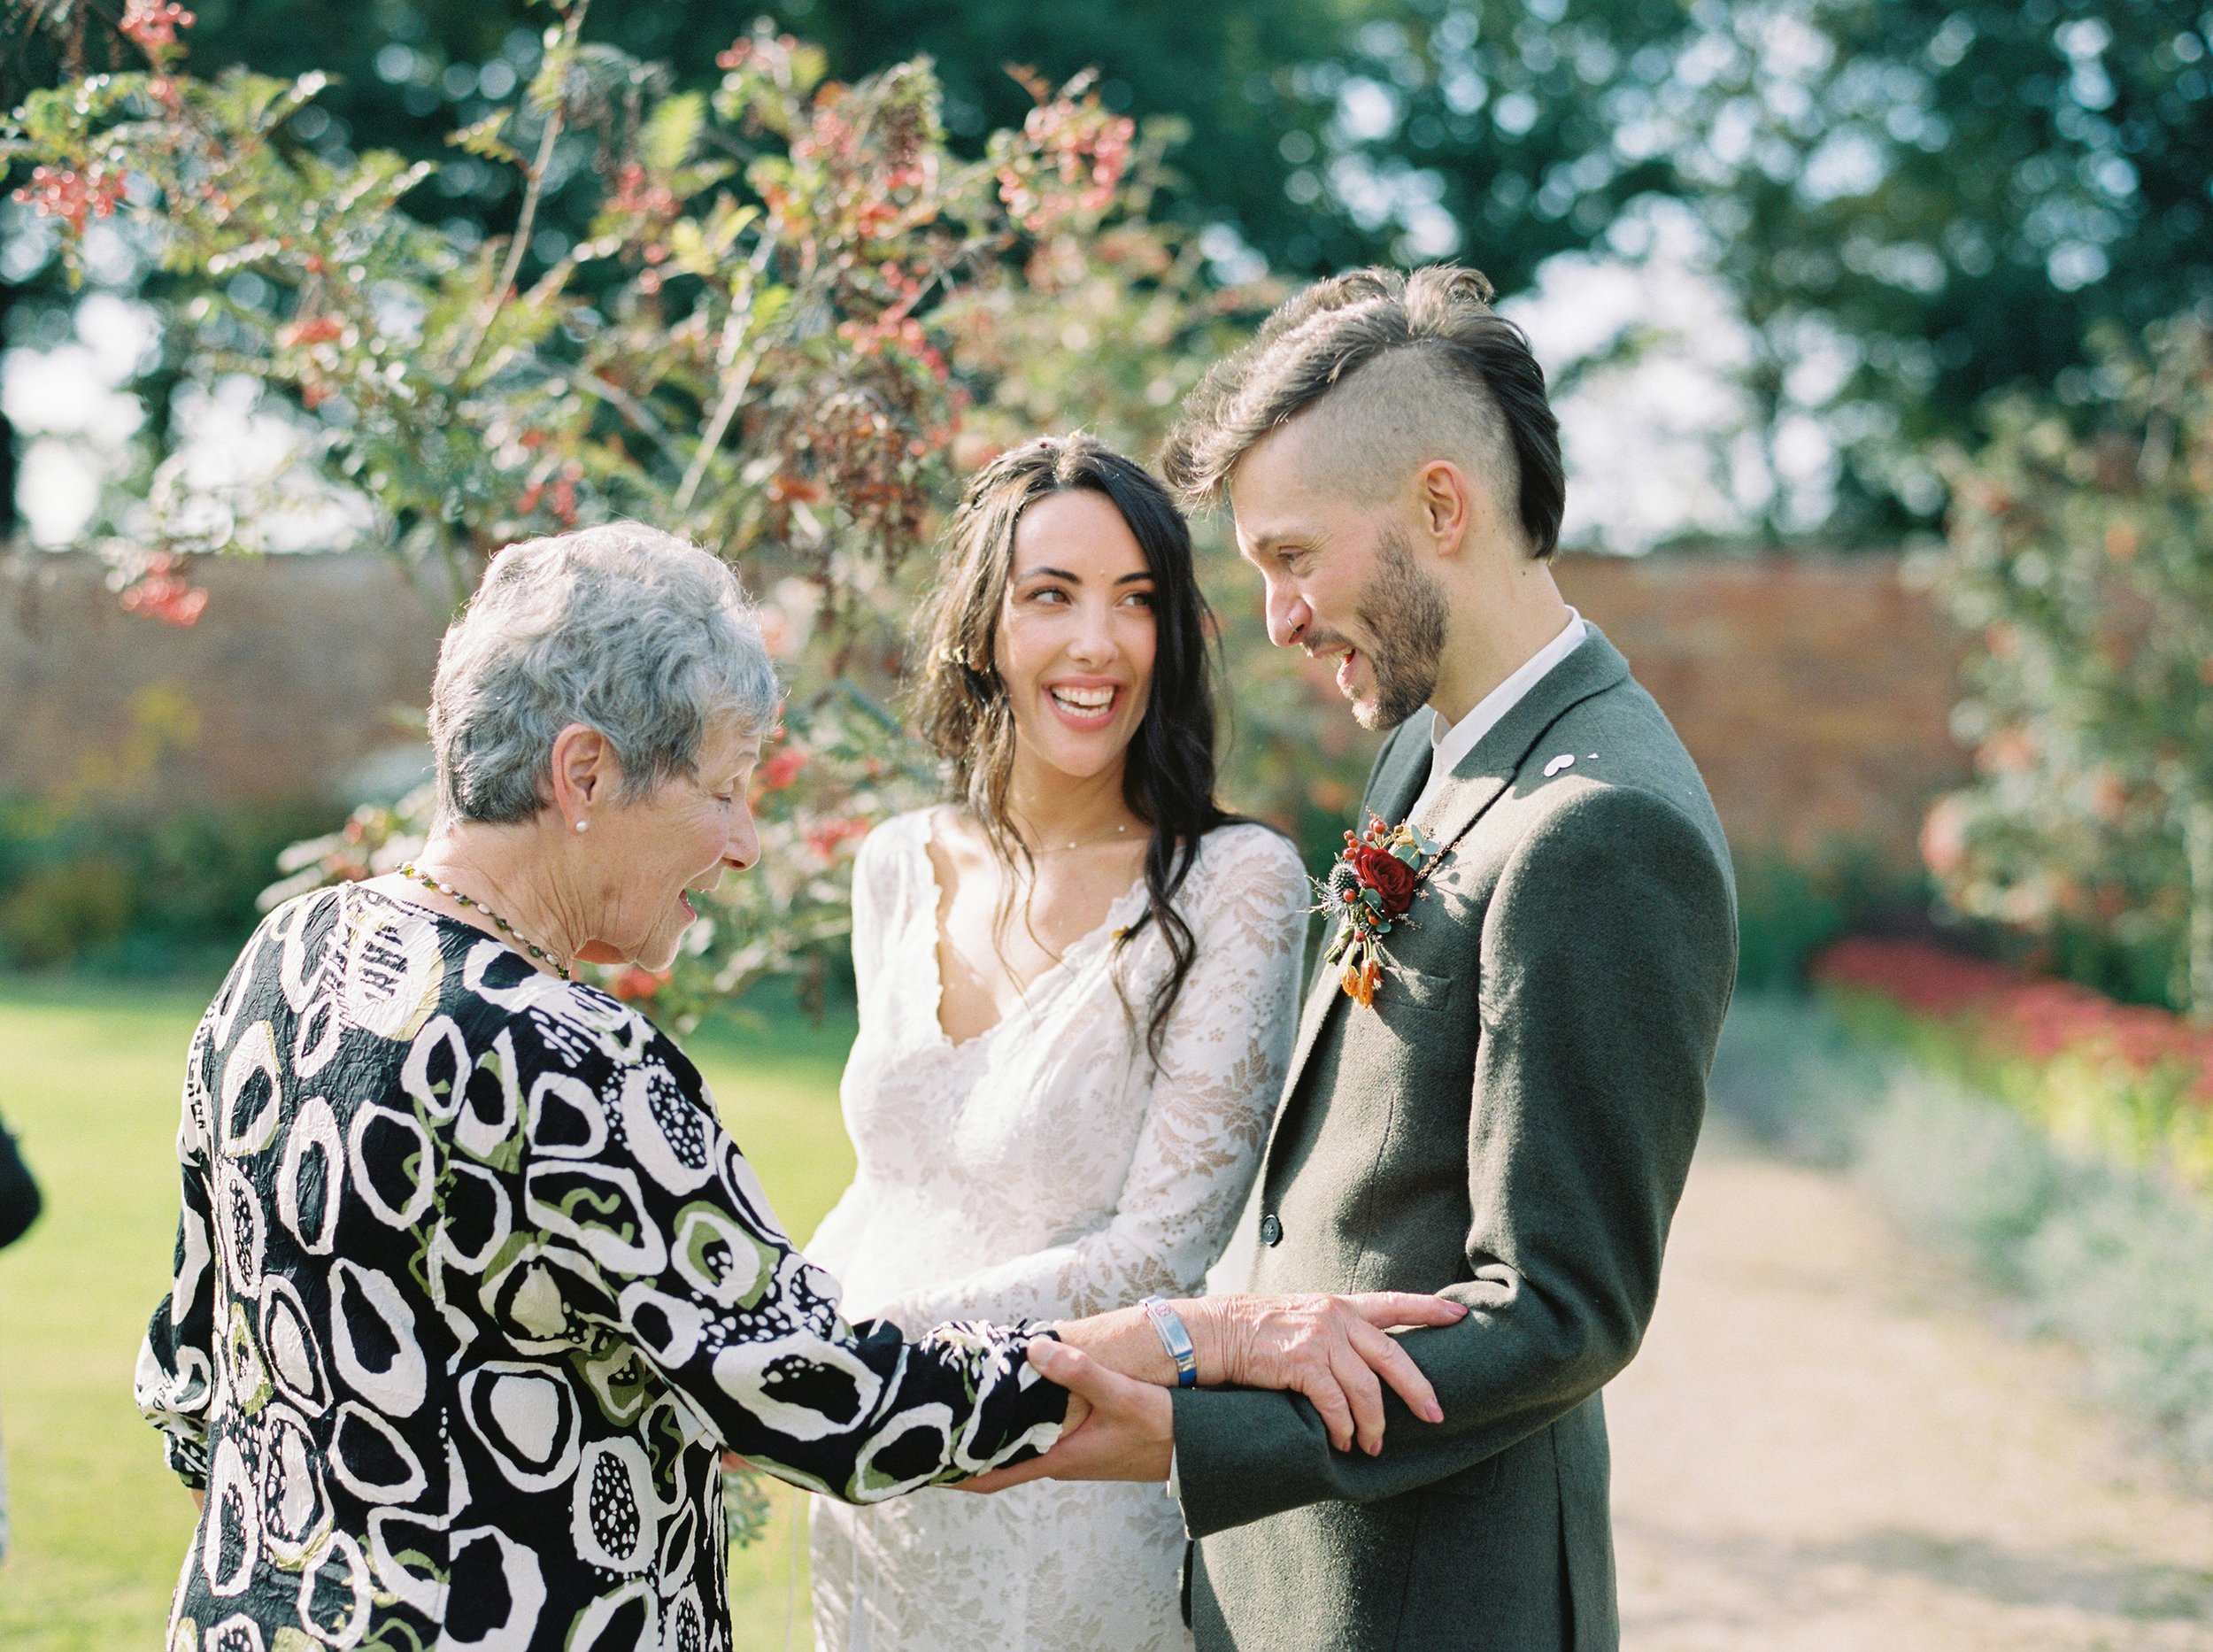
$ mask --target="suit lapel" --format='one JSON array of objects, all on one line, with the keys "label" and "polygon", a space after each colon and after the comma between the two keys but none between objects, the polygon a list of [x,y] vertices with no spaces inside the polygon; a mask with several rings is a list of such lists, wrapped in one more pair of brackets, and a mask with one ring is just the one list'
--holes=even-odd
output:
[{"label": "suit lapel", "polygon": [[[1593,625],[1581,645],[1535,684],[1463,758],[1425,810],[1420,823],[1446,854],[1506,790],[1537,741],[1570,706],[1627,678],[1627,661]],[[1426,784],[1433,748],[1428,719],[1418,714],[1395,731],[1381,759],[1357,821],[1364,830],[1371,812],[1391,824],[1404,819]],[[1336,970],[1322,963],[1305,999],[1298,1041],[1286,1076],[1262,1163],[1264,1178],[1307,1063],[1344,998]],[[1324,940],[1334,939],[1333,925]]]},{"label": "suit lapel", "polygon": [[1394,731],[1389,752],[1378,764],[1374,783],[1363,801],[1353,830],[1364,830],[1372,814],[1389,823],[1402,820],[1426,783],[1434,747],[1429,735],[1432,718],[1425,712],[1417,714]]},{"label": "suit lapel", "polygon": [[1469,752],[1440,786],[1417,823],[1446,853],[1503,793],[1545,732],[1572,706],[1629,677],[1627,661],[1593,625],[1581,644],[1538,682]]}]

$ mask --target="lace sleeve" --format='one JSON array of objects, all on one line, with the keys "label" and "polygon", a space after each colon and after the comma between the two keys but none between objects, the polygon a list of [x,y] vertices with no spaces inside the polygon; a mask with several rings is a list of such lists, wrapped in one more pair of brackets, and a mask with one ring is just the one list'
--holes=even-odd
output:
[{"label": "lace sleeve", "polygon": [[904,814],[878,825],[863,841],[856,855],[852,878],[851,947],[859,1000],[866,1012],[885,950],[887,927],[898,918],[901,836],[914,830],[916,817]]},{"label": "lace sleeve", "polygon": [[[887,945],[887,929],[900,915],[898,880],[901,855],[898,834],[913,830],[914,816],[899,816],[875,828],[863,842],[856,859],[852,881],[851,948],[860,1012],[864,1021],[874,1012],[875,990]],[[827,1274],[841,1281],[860,1234],[872,1198],[863,1168],[857,1168],[854,1178],[805,1246],[807,1257]]]},{"label": "lace sleeve", "polygon": [[1169,1023],[1136,1152],[1111,1219],[1091,1232],[907,1296],[887,1308],[884,1316],[913,1330],[970,1316],[986,1302],[994,1313],[1035,1317],[1089,1315],[1129,1304],[1149,1293],[1194,1293],[1227,1242],[1253,1181],[1293,1042],[1308,892],[1296,851],[1273,832],[1245,827],[1218,836],[1220,862],[1207,867],[1199,909],[1191,915],[1198,954]]}]

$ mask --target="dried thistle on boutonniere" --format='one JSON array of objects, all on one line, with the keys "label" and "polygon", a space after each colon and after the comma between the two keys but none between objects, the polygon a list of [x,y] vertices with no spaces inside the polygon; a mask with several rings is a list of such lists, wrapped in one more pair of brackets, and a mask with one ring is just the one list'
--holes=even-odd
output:
[{"label": "dried thistle on boutonniere", "polygon": [[1364,1007],[1371,1007],[1383,980],[1382,938],[1407,916],[1440,853],[1440,846],[1408,821],[1392,827],[1372,814],[1368,830],[1362,834],[1346,832],[1346,845],[1325,880],[1316,880],[1321,903],[1315,909],[1336,915],[1341,925],[1324,958],[1327,964],[1342,966],[1340,986]]}]

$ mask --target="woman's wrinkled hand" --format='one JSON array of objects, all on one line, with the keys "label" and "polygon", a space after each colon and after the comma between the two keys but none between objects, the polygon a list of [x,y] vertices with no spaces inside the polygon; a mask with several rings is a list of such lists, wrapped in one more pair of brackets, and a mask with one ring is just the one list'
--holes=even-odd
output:
[{"label": "woman's wrinkled hand", "polygon": [[1449,1325],[1465,1316],[1466,1306],[1441,1296],[1414,1293],[1379,1292],[1351,1295],[1241,1296],[1207,1297],[1177,1305],[1191,1324],[1193,1338],[1211,1370],[1202,1366],[1202,1380],[1300,1393],[1315,1406],[1336,1449],[1347,1451],[1356,1443],[1371,1457],[1382,1450],[1384,1425],[1383,1387],[1387,1384],[1418,1418],[1438,1424],[1445,1416],[1430,1383],[1389,1329]]}]

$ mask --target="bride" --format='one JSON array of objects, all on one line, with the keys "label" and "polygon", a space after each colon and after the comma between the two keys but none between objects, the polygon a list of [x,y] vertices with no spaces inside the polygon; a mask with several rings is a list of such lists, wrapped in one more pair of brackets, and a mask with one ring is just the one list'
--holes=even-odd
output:
[{"label": "bride", "polygon": [[[863,844],[855,876],[853,946],[861,1023],[843,1082],[843,1112],[860,1161],[855,1179],[806,1249],[844,1284],[847,1320],[880,1316],[912,1331],[951,1319],[1066,1318],[1199,1290],[1243,1208],[1290,1051],[1308,896],[1297,853],[1273,830],[1226,814],[1214,799],[1214,717],[1201,598],[1184,520],[1145,469],[1083,435],[1032,441],[978,474],[952,523],[947,567],[929,611],[917,706],[921,731],[950,764],[955,802],[890,820]],[[865,1511],[817,1499],[812,1539],[817,1644],[830,1649],[1190,1648],[1176,1592],[1184,1541],[1177,1506],[1159,1485],[1039,1483],[986,1498],[935,1490]]]}]

